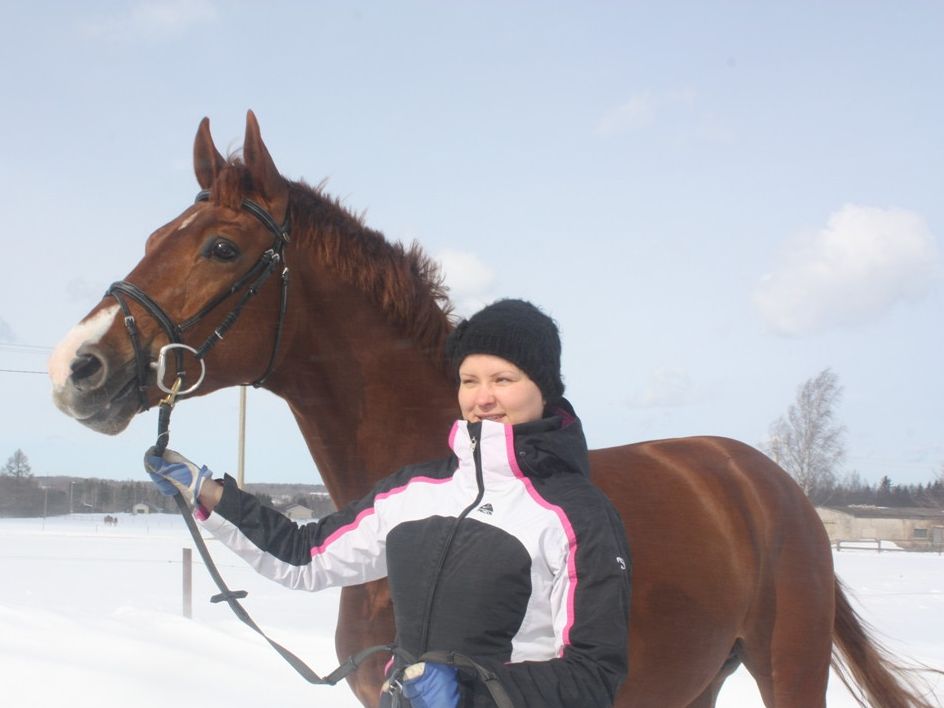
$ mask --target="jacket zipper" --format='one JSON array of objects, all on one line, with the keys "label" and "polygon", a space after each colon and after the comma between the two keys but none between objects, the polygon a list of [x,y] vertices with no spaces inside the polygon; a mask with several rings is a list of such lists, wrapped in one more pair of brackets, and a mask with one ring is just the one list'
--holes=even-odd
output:
[{"label": "jacket zipper", "polygon": [[442,548],[427,601],[420,638],[420,654],[430,651],[427,645],[430,627],[431,615],[441,574],[449,551],[452,545],[460,523],[473,510],[478,506],[484,496],[484,478],[481,461],[481,455],[477,437],[471,437],[472,454],[475,467],[478,491],[475,500],[459,514],[454,525]]}]

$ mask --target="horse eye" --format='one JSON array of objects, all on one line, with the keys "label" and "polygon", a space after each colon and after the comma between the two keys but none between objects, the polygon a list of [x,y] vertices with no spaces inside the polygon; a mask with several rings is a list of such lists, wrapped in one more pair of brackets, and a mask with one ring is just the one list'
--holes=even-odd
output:
[{"label": "horse eye", "polygon": [[212,244],[210,250],[210,255],[214,258],[224,261],[229,261],[234,259],[240,254],[238,249],[233,243],[221,238],[215,240]]}]

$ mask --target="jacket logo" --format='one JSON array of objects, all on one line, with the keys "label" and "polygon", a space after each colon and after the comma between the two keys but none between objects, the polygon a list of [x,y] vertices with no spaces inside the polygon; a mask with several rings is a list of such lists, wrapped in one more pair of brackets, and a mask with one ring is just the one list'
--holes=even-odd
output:
[{"label": "jacket logo", "polygon": [[488,515],[492,515],[494,511],[493,507],[490,503],[486,503],[478,507],[476,511]]},{"label": "jacket logo", "polygon": [[625,561],[622,557],[617,557],[616,559],[621,569],[625,571],[627,569],[627,565]]}]

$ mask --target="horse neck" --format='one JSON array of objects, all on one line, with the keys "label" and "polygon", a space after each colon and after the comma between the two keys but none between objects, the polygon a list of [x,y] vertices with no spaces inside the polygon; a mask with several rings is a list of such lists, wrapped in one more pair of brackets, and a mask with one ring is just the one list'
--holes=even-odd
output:
[{"label": "horse neck", "polygon": [[458,412],[455,387],[439,365],[398,327],[391,323],[363,292],[353,286],[337,282],[324,272],[301,278],[297,265],[293,272],[291,299],[293,303],[291,328],[294,332],[268,388],[288,402],[332,499],[339,507],[366,494],[376,481],[404,465],[448,455],[448,431]]}]

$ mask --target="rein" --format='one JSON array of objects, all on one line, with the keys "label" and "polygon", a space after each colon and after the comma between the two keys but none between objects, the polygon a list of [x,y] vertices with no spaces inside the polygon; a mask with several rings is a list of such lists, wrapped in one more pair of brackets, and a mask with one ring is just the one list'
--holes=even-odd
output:
[{"label": "rein", "polygon": [[210,575],[221,592],[209,598],[211,603],[226,602],[238,619],[258,633],[307,682],[314,685],[335,685],[358,669],[372,655],[383,652],[393,654],[400,662],[400,667],[391,678],[389,691],[393,694],[393,708],[400,706],[399,694],[402,690],[401,676],[405,668],[420,661],[425,661],[449,665],[474,672],[487,688],[497,708],[515,708],[496,674],[467,656],[453,652],[437,651],[427,652],[418,658],[395,644],[387,644],[368,647],[354,654],[324,677],[320,676],[296,655],[267,635],[252,618],[239,601],[249,595],[245,590],[234,591],[229,589],[214,562],[193,517],[193,511],[178,491],[174,499]]},{"label": "rein", "polygon": [[469,657],[454,652],[436,651],[427,652],[418,658],[395,644],[387,644],[368,647],[354,654],[325,676],[320,676],[296,655],[267,635],[252,618],[239,601],[249,595],[245,590],[233,591],[228,588],[209,552],[193,517],[193,511],[178,491],[174,499],[210,575],[221,592],[209,598],[211,603],[226,602],[238,619],[258,633],[303,678],[310,684],[334,686],[358,669],[368,657],[381,652],[393,654],[400,662],[400,667],[391,678],[389,691],[393,694],[393,708],[400,706],[399,694],[402,690],[401,676],[405,668],[420,661],[425,661],[449,665],[474,672],[487,688],[497,708],[515,708],[497,675]]},{"label": "rein", "polygon": [[295,654],[268,636],[252,618],[239,601],[249,595],[245,590],[234,591],[229,589],[217,568],[208,550],[201,534],[193,518],[193,511],[178,491],[174,499],[210,575],[221,592],[209,598],[211,603],[226,602],[237,618],[264,638],[272,648],[280,654],[307,682],[317,685],[334,685],[355,671],[368,658],[374,654],[382,652],[393,653],[403,661],[414,663],[415,659],[405,651],[394,645],[379,645],[366,648],[352,656],[324,677],[320,676]]},{"label": "rein", "polygon": [[467,656],[453,652],[437,651],[428,652],[417,658],[395,644],[374,645],[357,652],[324,677],[320,676],[295,654],[271,638],[259,627],[239,601],[249,595],[245,590],[233,591],[227,586],[211,556],[193,517],[193,511],[178,491],[174,499],[210,575],[221,592],[209,598],[211,603],[226,602],[237,618],[265,639],[271,647],[283,657],[302,678],[314,685],[335,685],[358,669],[366,659],[375,654],[383,652],[392,654],[400,660],[400,667],[391,678],[389,690],[394,694],[393,707],[400,706],[399,694],[402,690],[401,675],[406,667],[419,661],[426,661],[454,666],[459,669],[473,670],[489,691],[498,708],[515,708],[496,674]]}]

